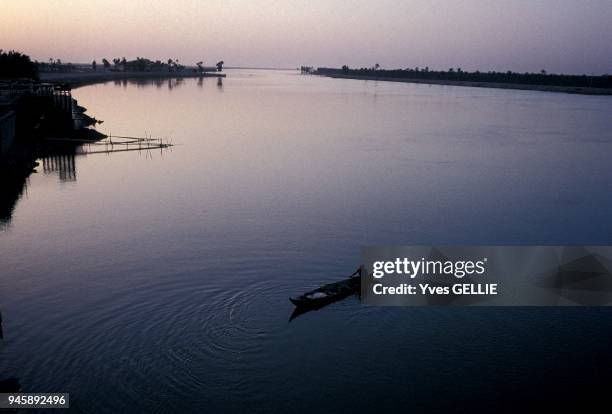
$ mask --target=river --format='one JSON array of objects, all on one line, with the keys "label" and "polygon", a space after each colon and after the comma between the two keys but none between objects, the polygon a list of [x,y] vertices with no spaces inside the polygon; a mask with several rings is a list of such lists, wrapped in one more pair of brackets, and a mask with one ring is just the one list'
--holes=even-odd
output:
[{"label": "river", "polygon": [[69,392],[74,412],[288,412],[427,409],[444,400],[452,408],[474,395],[491,402],[522,384],[535,386],[552,378],[569,383],[608,359],[612,313],[608,309],[430,308],[383,308],[363,306],[353,297],[288,322],[293,308],[287,297],[345,277],[360,264],[360,246],[385,244],[612,244],[612,139],[612,98],[554,93],[336,79],[300,75],[293,71],[229,70],[227,78],[102,83],[75,89],[73,95],[90,115],[105,121],[97,129],[113,135],[162,137],[175,144],[171,149],[71,156],[66,162],[45,162],[29,179],[9,219],[0,224],[0,306],[4,338],[0,342],[0,378],[18,377],[25,392]]}]

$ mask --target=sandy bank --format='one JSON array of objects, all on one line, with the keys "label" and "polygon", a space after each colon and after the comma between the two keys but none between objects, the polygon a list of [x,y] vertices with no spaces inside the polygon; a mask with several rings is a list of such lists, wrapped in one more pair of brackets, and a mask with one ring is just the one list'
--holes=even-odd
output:
[{"label": "sandy bank", "polygon": [[442,80],[414,79],[367,76],[335,74],[322,74],[322,76],[326,76],[334,78],[381,81],[398,82],[443,85],[474,87],[507,89],[540,91],[549,92],[558,92],[574,94],[595,95],[612,95],[612,89],[602,88],[575,87],[567,86],[538,85],[482,82]]}]

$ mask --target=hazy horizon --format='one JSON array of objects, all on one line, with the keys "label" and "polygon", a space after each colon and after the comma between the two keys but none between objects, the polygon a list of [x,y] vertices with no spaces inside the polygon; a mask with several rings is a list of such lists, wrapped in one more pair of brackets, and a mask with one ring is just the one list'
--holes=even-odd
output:
[{"label": "hazy horizon", "polygon": [[72,0],[32,0],[5,5],[0,20],[0,48],[18,50],[40,61],[56,58],[75,63],[88,63],[95,59],[139,56],[163,60],[175,58],[188,65],[203,60],[207,65],[223,59],[227,66],[292,68],[302,65],[337,67],[346,64],[352,67],[369,67],[378,62],[384,68],[428,67],[443,70],[460,67],[464,70],[534,72],[544,69],[556,73],[600,74],[612,72],[612,30],[609,24],[612,19],[612,2],[604,0],[543,0],[539,1],[517,0],[500,3],[481,0],[467,0],[451,3],[439,0],[383,1],[375,2],[338,0],[334,1],[312,0],[307,3],[293,3],[269,0],[250,2],[242,0],[213,0],[206,3],[194,0],[136,0],[129,2],[109,0],[83,4]]}]

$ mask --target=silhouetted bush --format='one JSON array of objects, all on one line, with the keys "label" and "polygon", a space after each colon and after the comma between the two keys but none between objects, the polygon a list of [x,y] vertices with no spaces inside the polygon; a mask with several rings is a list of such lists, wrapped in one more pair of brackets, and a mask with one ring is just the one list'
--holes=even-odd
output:
[{"label": "silhouetted bush", "polygon": [[38,70],[36,64],[30,60],[29,56],[13,50],[6,52],[0,49],[0,79],[12,79],[25,78],[38,80]]}]

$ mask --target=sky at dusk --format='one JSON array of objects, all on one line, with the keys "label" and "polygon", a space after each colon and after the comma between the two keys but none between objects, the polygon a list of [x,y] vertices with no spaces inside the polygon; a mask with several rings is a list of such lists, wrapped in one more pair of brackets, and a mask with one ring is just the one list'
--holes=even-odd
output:
[{"label": "sky at dusk", "polygon": [[38,60],[60,58],[66,62],[90,62],[94,59],[143,56],[155,59],[179,58],[184,65],[203,60],[210,65],[223,58],[227,66],[292,67],[304,65],[337,67],[346,64],[352,67],[369,67],[377,63],[386,68],[425,67],[444,69],[460,67],[464,70],[537,71],[598,74],[612,73],[612,0],[380,0],[374,1],[350,0],[112,0],[90,1],[66,0],[4,0],[0,14],[0,48],[20,50]]}]

